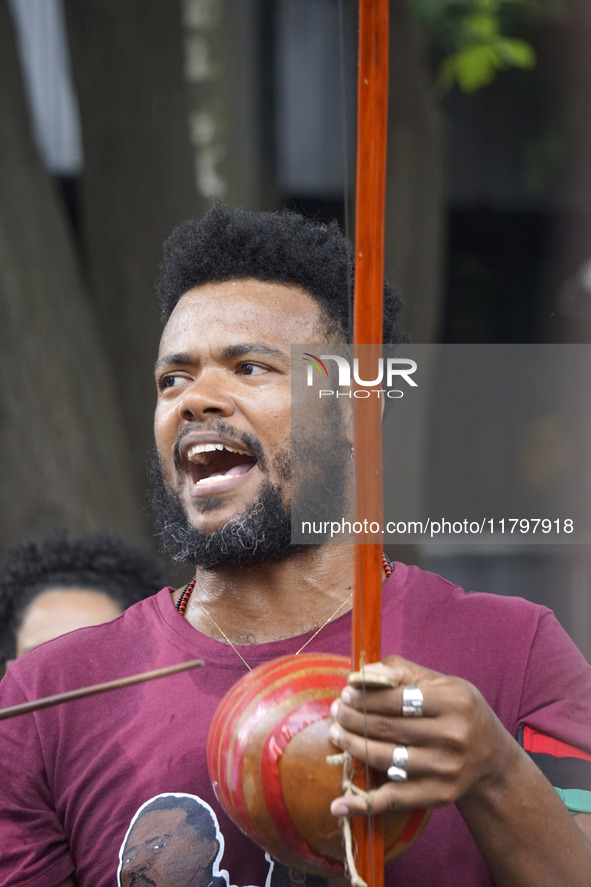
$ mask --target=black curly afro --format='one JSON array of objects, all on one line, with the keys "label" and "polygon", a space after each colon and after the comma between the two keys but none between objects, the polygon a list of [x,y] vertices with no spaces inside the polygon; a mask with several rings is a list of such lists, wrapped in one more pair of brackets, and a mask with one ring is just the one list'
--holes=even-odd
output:
[{"label": "black curly afro", "polygon": [[49,588],[70,588],[77,587],[101,591],[120,604],[123,609],[156,592],[166,585],[164,564],[145,547],[126,543],[117,536],[105,533],[75,536],[64,530],[57,530],[40,540],[24,541],[16,544],[7,551],[0,564],[0,655],[3,660],[14,658],[16,634],[29,604],[40,594]]},{"label": "black curly afro", "polygon": [[[162,319],[166,322],[180,298],[191,289],[208,283],[247,278],[300,287],[313,297],[324,311],[328,340],[352,342],[351,296],[354,274],[353,249],[336,222],[324,224],[288,210],[275,213],[250,211],[242,208],[231,208],[217,200],[203,218],[190,220],[174,230],[165,243],[158,287],[158,294]],[[384,290],[384,343],[391,344],[407,340],[398,332],[397,315],[402,302],[390,284],[386,282]]]}]

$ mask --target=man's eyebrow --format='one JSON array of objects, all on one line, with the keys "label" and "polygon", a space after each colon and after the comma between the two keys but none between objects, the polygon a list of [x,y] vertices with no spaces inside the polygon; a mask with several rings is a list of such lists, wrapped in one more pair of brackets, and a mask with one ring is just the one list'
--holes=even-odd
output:
[{"label": "man's eyebrow", "polygon": [[220,353],[223,359],[231,359],[252,354],[266,355],[280,358],[284,358],[288,355],[285,351],[262,341],[256,341],[252,342],[240,343],[228,346],[222,349]]},{"label": "man's eyebrow", "polygon": [[156,361],[154,370],[157,374],[159,370],[170,365],[185,365],[191,363],[192,361],[191,355],[187,352],[180,352],[172,354],[165,355]]},{"label": "man's eyebrow", "polygon": [[[227,346],[222,348],[219,353],[222,360],[231,360],[236,358],[254,354],[264,356],[269,356],[285,360],[288,356],[287,352],[279,348],[262,341],[256,341],[252,342],[240,343]],[[194,362],[194,357],[186,351],[165,355],[156,361],[154,370],[156,374],[163,368],[175,365],[183,366]]]},{"label": "man's eyebrow", "polygon": [[164,838],[170,839],[174,836],[170,833],[163,833],[154,836],[150,838],[144,840],[144,844],[150,844],[160,840]]},{"label": "man's eyebrow", "polygon": [[138,850],[140,846],[153,843],[162,839],[163,838],[171,839],[174,835],[167,833],[162,833],[146,839],[141,843],[137,843],[133,845],[127,845],[124,850],[124,855]]}]

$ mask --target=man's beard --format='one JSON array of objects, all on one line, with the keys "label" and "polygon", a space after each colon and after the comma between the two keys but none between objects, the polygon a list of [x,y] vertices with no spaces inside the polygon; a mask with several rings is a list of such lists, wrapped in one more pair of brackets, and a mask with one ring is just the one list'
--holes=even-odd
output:
[{"label": "man's beard", "polygon": [[[311,435],[301,435],[294,453],[297,479],[292,490],[293,512],[285,505],[281,485],[272,483],[268,476],[263,482],[258,498],[241,514],[231,519],[222,527],[209,533],[196,529],[190,522],[179,494],[166,485],[157,449],[153,451],[150,468],[151,502],[157,529],[165,549],[176,562],[193,565],[211,571],[223,568],[254,566],[285,560],[326,542],[323,535],[316,536],[313,544],[292,544],[292,517],[297,523],[313,514],[316,520],[331,520],[343,513],[346,507],[346,476],[349,460],[349,446],[344,437],[338,411],[332,409],[326,415],[324,442]],[[218,420],[216,432],[242,439],[257,456],[258,467],[267,474],[267,463],[258,441],[253,436],[240,435],[228,425]],[[292,459],[289,452],[280,451],[271,462],[280,481],[292,482]],[[180,478],[182,470],[178,446],[183,436],[182,431],[175,447],[175,467]],[[213,510],[216,502],[205,500],[200,505],[201,514]]]},{"label": "man's beard", "polygon": [[280,487],[267,480],[263,483],[259,497],[244,513],[230,520],[222,527],[210,533],[206,533],[193,527],[189,521],[178,495],[168,489],[164,481],[158,454],[154,452],[151,460],[150,475],[152,488],[151,501],[157,528],[165,549],[177,563],[192,564],[211,571],[224,567],[252,566],[281,560],[296,553],[296,548],[291,546],[291,516],[283,501]]}]

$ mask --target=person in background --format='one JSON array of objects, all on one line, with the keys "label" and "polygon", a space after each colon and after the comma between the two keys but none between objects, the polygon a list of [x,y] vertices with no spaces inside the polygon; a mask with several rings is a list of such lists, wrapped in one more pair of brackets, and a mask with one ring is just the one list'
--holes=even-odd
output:
[{"label": "person in background", "polygon": [[5,554],[0,565],[0,653],[2,666],[44,642],[81,627],[100,624],[116,618],[129,606],[158,591],[166,584],[164,564],[145,547],[131,544],[112,534],[103,533],[75,536],[64,530],[57,530],[42,539],[23,541],[12,546]]}]

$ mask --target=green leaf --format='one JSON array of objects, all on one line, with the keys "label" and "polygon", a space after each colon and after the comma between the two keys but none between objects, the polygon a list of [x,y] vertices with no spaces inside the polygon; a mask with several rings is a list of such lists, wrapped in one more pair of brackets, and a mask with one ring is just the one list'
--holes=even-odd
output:
[{"label": "green leaf", "polygon": [[515,28],[514,16],[503,15],[506,7],[528,7],[529,3],[536,3],[540,0],[409,0],[418,17],[430,28],[434,43],[438,45],[444,56],[437,75],[436,90],[440,95],[446,93],[456,84],[466,93],[472,93],[490,84],[501,70],[510,68],[531,69],[536,65],[536,54],[527,41],[504,35],[503,31],[512,21]]},{"label": "green leaf", "polygon": [[472,93],[492,82],[500,65],[500,60],[495,48],[490,45],[469,46],[454,55],[455,61],[454,67],[455,77],[461,89],[467,93]]},{"label": "green leaf", "polygon": [[521,39],[504,37],[499,37],[495,43],[495,47],[498,51],[499,55],[503,62],[507,65],[524,69],[532,69],[536,63],[536,55],[534,50],[531,45]]}]

